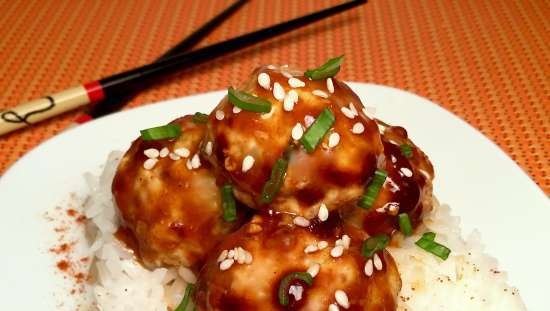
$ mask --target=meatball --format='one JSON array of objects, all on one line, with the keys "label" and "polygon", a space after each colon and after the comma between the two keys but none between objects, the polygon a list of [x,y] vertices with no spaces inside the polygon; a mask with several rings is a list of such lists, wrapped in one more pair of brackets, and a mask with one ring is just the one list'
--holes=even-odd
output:
[{"label": "meatball", "polygon": [[428,158],[408,137],[407,131],[403,127],[389,125],[377,120],[381,131],[384,150],[379,166],[387,172],[387,178],[370,209],[365,209],[358,206],[350,210],[345,210],[346,214],[344,217],[349,223],[365,230],[370,234],[392,234],[395,230],[399,229],[398,214],[407,213],[413,228],[420,223],[423,213],[432,209],[432,182],[434,175],[432,164]]},{"label": "meatball", "polygon": [[220,182],[213,173],[208,162],[200,159],[198,155],[201,147],[207,149],[211,147],[201,143],[206,128],[205,124],[194,123],[190,115],[171,122],[181,126],[182,134],[177,139],[145,141],[140,138],[134,141],[119,164],[112,186],[112,191],[122,222],[119,233],[129,233],[129,240],[135,242],[136,251],[143,263],[149,267],[185,265],[189,267],[198,266],[203,262],[207,253],[227,234],[237,229],[241,221],[225,222],[222,218],[222,211],[219,187]]},{"label": "meatball", "polygon": [[[213,142],[213,153],[207,158],[221,175],[226,176],[235,186],[235,195],[247,205],[261,211],[271,210],[297,214],[310,218],[315,216],[320,205],[324,204],[332,211],[351,204],[363,193],[365,184],[376,168],[377,156],[384,151],[376,123],[365,115],[358,97],[347,85],[335,79],[311,80],[303,76],[303,72],[296,71],[285,68],[262,67],[254,71],[250,78],[238,89],[267,100],[271,103],[271,111],[267,114],[238,109],[225,97],[211,114],[206,140]],[[299,140],[307,129],[326,107],[335,117],[334,123],[313,152],[306,151]],[[272,202],[261,202],[262,188],[269,179],[274,165],[280,157],[288,160],[284,182]]]},{"label": "meatball", "polygon": [[[326,222],[314,221],[306,227],[294,225],[291,215],[276,214],[272,216],[257,215],[239,230],[226,238],[209,257],[198,278],[195,300],[198,310],[242,310],[327,310],[330,304],[339,304],[349,310],[396,310],[396,300],[402,284],[393,258],[385,251],[379,251],[370,259],[363,257],[360,250],[365,235],[352,227],[345,228],[336,213],[332,213]],[[310,286],[301,279],[292,279],[280,289],[289,298],[285,307],[281,305],[279,299],[279,288],[282,281],[289,273],[306,272],[314,278]]]}]

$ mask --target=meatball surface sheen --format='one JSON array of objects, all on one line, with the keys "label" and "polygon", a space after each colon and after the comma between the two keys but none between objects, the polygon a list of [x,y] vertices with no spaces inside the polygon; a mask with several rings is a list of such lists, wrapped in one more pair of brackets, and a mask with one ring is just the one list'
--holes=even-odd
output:
[{"label": "meatball surface sheen", "polygon": [[[311,218],[315,216],[322,202],[331,210],[350,205],[363,193],[365,184],[376,168],[377,158],[384,151],[377,124],[362,112],[363,107],[357,95],[345,84],[335,79],[310,80],[301,73],[287,68],[261,67],[254,72],[239,90],[256,95],[269,101],[272,106],[270,113],[259,113],[238,109],[225,97],[210,115],[208,131],[206,140],[213,142],[213,153],[206,157],[222,175],[226,176],[235,186],[235,195],[250,207],[265,211],[270,209],[281,212],[289,212]],[[310,153],[306,151],[298,139],[326,107],[335,115],[335,122],[314,151]],[[269,180],[272,168],[278,159],[286,155],[288,162],[285,179],[279,193],[271,203],[263,204],[260,199],[263,185]],[[261,86],[259,80],[260,73],[270,81]],[[290,104],[292,97],[298,97],[297,102]]]},{"label": "meatball surface sheen", "polygon": [[[344,218],[347,222],[365,230],[372,235],[381,233],[390,234],[399,229],[398,215],[406,212],[414,229],[420,221],[424,213],[432,209],[432,182],[434,175],[432,164],[428,158],[409,138],[406,130],[398,126],[392,126],[377,120],[381,131],[384,150],[384,155],[379,162],[379,167],[387,172],[387,178],[371,208],[365,209],[358,206],[352,209],[346,209]],[[410,155],[403,151],[403,148],[410,148]]]},{"label": "meatball surface sheen", "polygon": [[[219,185],[207,161],[201,160],[198,155],[201,148],[206,148],[201,142],[206,128],[205,124],[194,123],[190,115],[171,122],[181,126],[182,135],[175,139],[167,140],[145,141],[139,138],[134,141],[120,163],[112,185],[112,190],[122,221],[122,230],[130,233],[130,237],[135,243],[137,254],[146,266],[150,267],[183,265],[189,267],[201,265],[207,253],[227,234],[237,228],[239,221],[227,222],[223,221]],[[145,150],[150,155],[151,149],[155,149],[159,153],[156,164],[148,169],[144,167],[147,157]]]},{"label": "meatball surface sheen", "polygon": [[[218,311],[227,310],[328,310],[329,305],[337,303],[335,295],[338,290],[345,293],[349,306],[347,310],[395,310],[397,296],[401,286],[401,281],[395,264],[390,254],[385,251],[376,252],[375,265],[371,263],[372,273],[366,275],[365,266],[368,260],[360,254],[361,243],[366,236],[359,230],[345,227],[334,212],[326,222],[313,222],[307,227],[300,227],[293,224],[291,215],[256,216],[239,230],[226,238],[211,255],[200,273],[195,298],[198,310]],[[295,279],[284,291],[289,293],[289,304],[283,307],[278,301],[278,291],[281,280],[289,273],[308,271],[314,278],[311,286]],[[227,255],[228,250],[235,252],[236,247],[250,254],[250,260],[242,259],[240,263]],[[305,248],[326,243],[324,248],[309,252]],[[337,245],[346,245],[341,253],[330,254]]]}]

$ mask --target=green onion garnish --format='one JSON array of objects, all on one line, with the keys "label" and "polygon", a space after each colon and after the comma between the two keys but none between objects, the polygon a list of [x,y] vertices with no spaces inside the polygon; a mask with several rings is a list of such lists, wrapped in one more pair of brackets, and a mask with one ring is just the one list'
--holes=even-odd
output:
[{"label": "green onion garnish", "polygon": [[223,219],[228,222],[235,221],[237,219],[236,208],[236,204],[235,199],[233,195],[233,188],[231,184],[224,184],[221,189],[221,194],[223,214]]},{"label": "green onion garnish", "polygon": [[383,234],[380,234],[370,237],[364,241],[361,248],[361,252],[364,257],[368,258],[372,257],[375,253],[384,249],[389,243],[390,239],[388,235]]},{"label": "green onion garnish", "polygon": [[228,98],[231,103],[239,108],[249,111],[263,113],[269,113],[271,110],[271,102],[267,100],[242,91],[236,90],[229,86],[228,93]]},{"label": "green onion garnish", "polygon": [[410,220],[410,219],[407,213],[402,213],[398,215],[398,219],[400,230],[405,236],[411,236],[412,234],[412,226]]},{"label": "green onion garnish", "polygon": [[415,244],[426,251],[429,252],[445,261],[451,252],[451,250],[445,246],[438,243],[434,241],[435,234],[430,232],[431,233],[425,233]]},{"label": "green onion garnish", "polygon": [[174,311],[185,311],[191,299],[191,297],[195,288],[195,285],[193,284],[188,284],[185,290],[185,293],[183,298],[181,302],[178,306]]},{"label": "green onion garnish", "polygon": [[208,115],[203,113],[197,112],[193,115],[192,120],[195,123],[206,123],[208,120]]},{"label": "green onion garnish", "polygon": [[372,180],[364,194],[360,197],[358,205],[362,208],[367,209],[371,208],[379,193],[381,188],[385,181],[387,176],[387,172],[383,170],[377,169]]},{"label": "green onion garnish", "polygon": [[422,238],[427,240],[434,241],[436,234],[432,232],[427,232],[423,234]]},{"label": "green onion garnish", "polygon": [[286,306],[290,303],[289,295],[288,291],[291,283],[296,280],[301,280],[309,286],[311,286],[313,282],[313,278],[309,273],[305,272],[292,272],[283,277],[279,285],[278,292],[278,296],[279,302],[282,306]]},{"label": "green onion garnish", "polygon": [[315,69],[310,69],[305,72],[304,75],[309,78],[313,80],[318,80],[327,78],[335,76],[340,70],[340,65],[343,61],[344,55],[330,59],[326,63],[319,67]]},{"label": "green onion garnish", "polygon": [[262,189],[261,198],[261,203],[266,204],[271,203],[276,195],[279,191],[283,184],[286,175],[286,171],[288,163],[285,159],[277,159],[277,160],[272,168],[270,179],[265,183]]},{"label": "green onion garnish", "polygon": [[320,114],[317,118],[306,131],[300,140],[305,149],[309,152],[313,152],[316,147],[326,134],[335,122],[335,118],[331,111],[326,107]]},{"label": "green onion garnish", "polygon": [[411,158],[412,156],[412,147],[410,145],[406,144],[402,144],[401,146],[400,144],[400,148],[402,155],[406,157],[407,158]]},{"label": "green onion garnish", "polygon": [[179,137],[181,134],[181,127],[176,124],[167,124],[167,125],[140,130],[141,136],[142,139],[148,141],[153,140],[170,139]]}]

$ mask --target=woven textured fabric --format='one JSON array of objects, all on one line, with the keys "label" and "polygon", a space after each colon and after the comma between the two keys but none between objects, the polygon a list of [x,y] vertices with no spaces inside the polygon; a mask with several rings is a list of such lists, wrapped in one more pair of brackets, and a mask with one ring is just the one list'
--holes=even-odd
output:
[{"label": "woven textured fabric", "polygon": [[[549,77],[550,5],[548,1],[438,0],[372,0],[366,5],[239,52],[182,72],[143,92],[128,105],[126,109],[156,101],[224,88],[247,75],[255,67],[263,63],[292,64],[304,67],[318,65],[331,56],[346,54],[345,65],[339,75],[341,79],[385,84],[410,91],[433,100],[467,121],[494,141],[518,163],[541,187],[546,193],[550,195],[550,82]],[[233,1],[195,1],[25,0],[27,1],[0,1],[0,109],[84,82],[92,80],[151,61]],[[341,2],[337,1],[254,0],[249,2],[219,28],[201,42],[201,46],[222,40]],[[66,128],[80,112],[71,112],[31,128],[0,137],[0,173],[36,145]]]}]

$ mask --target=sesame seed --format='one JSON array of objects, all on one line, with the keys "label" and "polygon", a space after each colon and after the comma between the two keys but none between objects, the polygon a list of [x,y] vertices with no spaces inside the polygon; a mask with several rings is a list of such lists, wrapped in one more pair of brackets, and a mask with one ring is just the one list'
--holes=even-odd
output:
[{"label": "sesame seed", "polygon": [[263,72],[259,74],[257,78],[258,84],[263,88],[267,90],[269,90],[271,86],[270,85],[270,77],[267,73]]},{"label": "sesame seed", "polygon": [[190,155],[190,153],[189,149],[185,148],[177,148],[179,149],[175,149],[174,152],[175,154],[181,157],[186,158]]},{"label": "sesame seed", "polygon": [[182,277],[185,282],[194,284],[197,280],[197,278],[193,272],[189,269],[183,266],[180,266],[178,269],[178,274]]},{"label": "sesame seed", "polygon": [[340,290],[337,290],[335,293],[335,298],[337,303],[341,306],[346,309],[348,309],[350,306],[349,300],[347,295],[344,291]]},{"label": "sesame seed", "polygon": [[376,212],[380,213],[384,213],[386,212],[386,208],[384,207],[379,207],[381,208],[377,208],[376,211]]},{"label": "sesame seed", "polygon": [[273,97],[279,101],[283,101],[285,97],[286,94],[284,88],[277,82],[275,82],[273,88]]},{"label": "sesame seed", "polygon": [[245,264],[251,264],[253,260],[253,258],[250,252],[246,251],[245,256],[246,256],[245,260]]},{"label": "sesame seed", "polygon": [[341,256],[343,254],[344,248],[342,245],[338,245],[331,249],[330,254],[332,257],[337,258]]},{"label": "sesame seed", "polygon": [[361,134],[363,133],[365,129],[363,124],[360,122],[358,122],[354,124],[352,128],[352,133],[355,134]]},{"label": "sesame seed", "polygon": [[165,147],[160,150],[159,155],[162,158],[164,158],[169,155],[170,152],[168,148],[166,147]]},{"label": "sesame seed", "polygon": [[228,251],[228,255],[227,258],[232,259],[236,258],[235,257],[235,249],[232,249]]},{"label": "sesame seed", "polygon": [[242,172],[244,173],[251,169],[253,167],[255,160],[251,155],[247,155],[243,160],[242,165]]},{"label": "sesame seed", "polygon": [[210,156],[212,153],[213,144],[212,141],[208,141],[205,146],[205,151],[206,155]]},{"label": "sesame seed", "polygon": [[157,149],[153,148],[149,148],[149,149],[144,150],[143,154],[149,158],[158,158],[159,156],[159,151]]},{"label": "sesame seed", "polygon": [[294,297],[296,301],[300,301],[302,298],[303,291],[303,287],[299,285],[291,285],[289,289],[289,294],[294,296]]},{"label": "sesame seed", "polygon": [[349,248],[351,241],[350,237],[346,234],[344,234],[341,239],[343,243],[344,248],[347,249]]},{"label": "sesame seed", "polygon": [[304,249],[304,253],[308,254],[311,253],[318,251],[318,247],[314,244],[311,244],[307,246]]},{"label": "sesame seed", "polygon": [[399,210],[399,205],[394,203],[389,203],[389,207],[388,209],[390,214],[393,215],[397,215],[397,214]]},{"label": "sesame seed", "polygon": [[159,160],[155,158],[155,159],[150,158],[146,160],[143,165],[144,169],[149,170],[150,170],[155,166],[158,161]]},{"label": "sesame seed", "polygon": [[289,112],[293,110],[295,103],[294,99],[287,93],[285,97],[284,96],[283,109],[288,112]]},{"label": "sesame seed", "polygon": [[304,131],[302,125],[299,123],[297,123],[293,128],[291,134],[292,138],[295,140],[299,140],[303,135]]},{"label": "sesame seed", "polygon": [[199,168],[201,166],[201,162],[198,154],[195,154],[191,160],[191,165],[193,169]]},{"label": "sesame seed", "polygon": [[228,270],[232,266],[235,261],[234,259],[226,259],[222,261],[219,266],[219,269],[222,271]]},{"label": "sesame seed", "polygon": [[317,247],[318,245],[319,250],[322,250],[328,247],[328,242],[326,241],[319,241]]},{"label": "sesame seed", "polygon": [[288,79],[293,78],[293,75],[290,73],[286,71],[281,71],[281,74]]},{"label": "sesame seed", "polygon": [[339,144],[340,140],[340,135],[336,132],[332,132],[329,137],[328,146],[329,148],[333,148],[337,146]]},{"label": "sesame seed", "polygon": [[332,80],[333,79],[329,77],[329,78],[326,79],[327,90],[331,93],[334,93],[334,85]]},{"label": "sesame seed", "polygon": [[289,86],[293,88],[297,88],[304,87],[305,85],[305,83],[299,79],[295,78],[290,78],[288,81]]},{"label": "sesame seed", "polygon": [[323,222],[327,220],[329,216],[329,212],[328,209],[324,203],[321,203],[320,208],[319,206],[318,216],[319,220]]},{"label": "sesame seed", "polygon": [[175,161],[180,160],[181,158],[180,156],[172,152],[172,153],[169,154],[169,158]]},{"label": "sesame seed", "polygon": [[391,155],[391,161],[392,163],[396,163],[397,162],[397,158],[393,155]]},{"label": "sesame seed", "polygon": [[341,111],[346,117],[350,119],[354,119],[355,117],[355,113],[354,115],[353,111],[346,107],[343,107],[342,106]]},{"label": "sesame seed", "polygon": [[245,250],[240,247],[239,247],[235,250],[237,250],[237,256],[236,254],[237,262],[240,264],[244,264],[246,259],[246,255]]},{"label": "sesame seed", "polygon": [[215,113],[215,118],[220,121],[224,119],[225,115],[223,111],[219,110],[218,109]]},{"label": "sesame seed", "polygon": [[408,177],[412,177],[413,173],[411,170],[405,167],[402,167],[400,170],[400,171],[404,176]]},{"label": "sesame seed", "polygon": [[373,263],[372,259],[370,259],[365,263],[364,270],[365,275],[369,277],[372,276],[374,270],[373,269]]},{"label": "sesame seed", "polygon": [[310,225],[310,221],[307,219],[301,216],[300,216],[293,218],[293,223],[298,226],[303,227],[308,227]]},{"label": "sesame seed", "polygon": [[334,304],[330,304],[328,308],[328,311],[338,311],[340,310],[337,304],[333,303]]},{"label": "sesame seed", "polygon": [[290,90],[288,93],[288,94],[292,100],[293,100],[295,104],[296,103],[298,102],[299,98],[298,92],[297,92],[294,90]]},{"label": "sesame seed", "polygon": [[383,266],[382,262],[379,256],[375,253],[373,257],[374,266],[378,271],[382,270]]},{"label": "sesame seed", "polygon": [[304,120],[306,128],[310,127],[312,125],[315,120],[315,118],[314,117],[310,115],[306,115],[304,118]]},{"label": "sesame seed", "polygon": [[186,163],[186,166],[188,170],[192,170],[193,168],[191,163],[191,159],[188,159]]},{"label": "sesame seed", "polygon": [[274,65],[270,64],[269,66],[268,64],[266,68],[271,70],[275,70],[277,67]]},{"label": "sesame seed", "polygon": [[358,113],[354,105],[352,105],[354,104],[350,102],[349,105],[349,109],[353,112],[355,116],[358,116]]},{"label": "sesame seed", "polygon": [[242,110],[242,109],[236,106],[234,106],[232,110],[234,114],[237,114],[241,112]]},{"label": "sesame seed", "polygon": [[316,263],[314,263],[307,269],[307,273],[309,273],[313,278],[317,275],[320,270],[320,264]]},{"label": "sesame seed", "polygon": [[226,259],[228,254],[228,250],[223,250],[220,254],[217,259],[217,262],[221,262]]},{"label": "sesame seed", "polygon": [[327,98],[330,96],[327,93],[321,90],[315,89],[317,90],[313,90],[312,93],[313,95],[323,98]]}]

